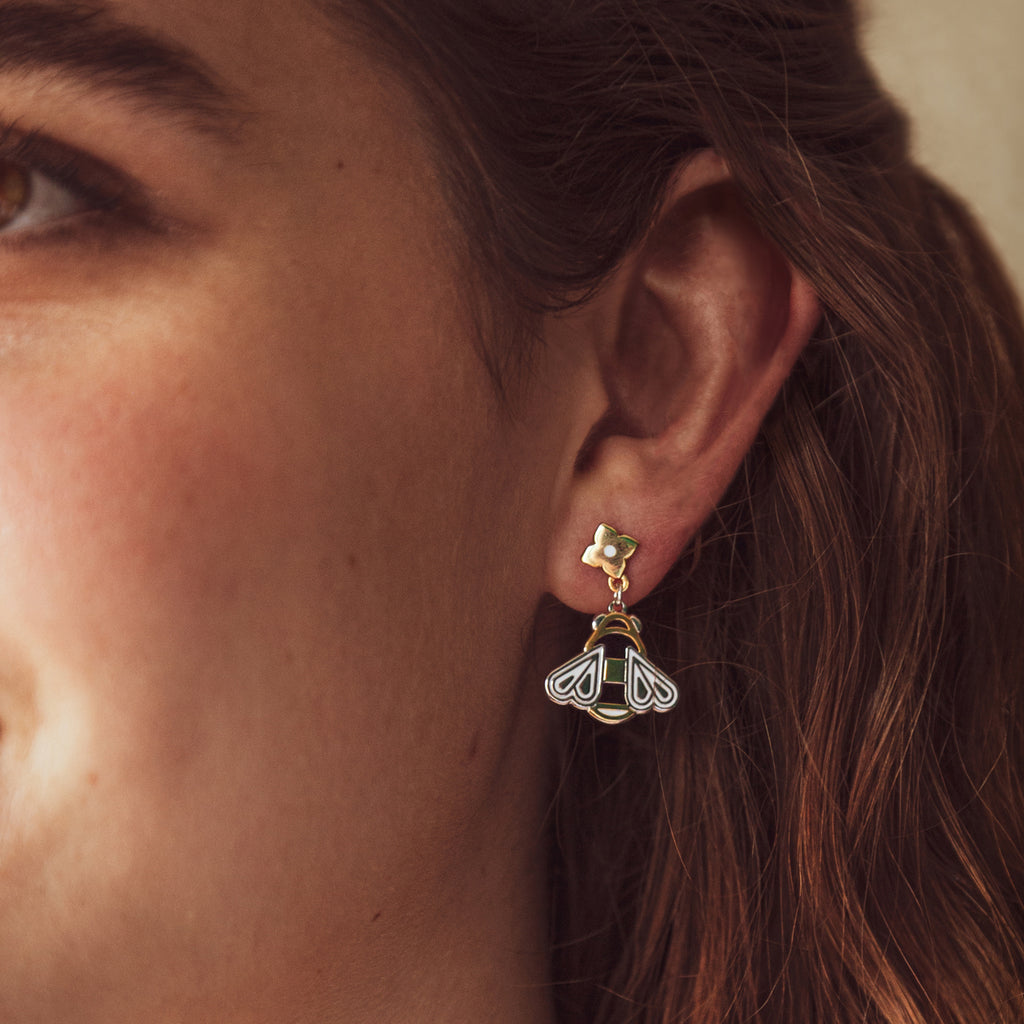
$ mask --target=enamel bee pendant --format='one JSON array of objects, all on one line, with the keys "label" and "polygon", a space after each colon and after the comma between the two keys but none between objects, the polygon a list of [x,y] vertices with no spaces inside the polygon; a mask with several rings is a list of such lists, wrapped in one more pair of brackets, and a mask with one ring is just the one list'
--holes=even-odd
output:
[{"label": "enamel bee pendant", "polygon": [[[638,542],[602,524],[595,534],[595,541],[584,553],[582,561],[607,572],[613,595],[606,614],[598,615],[592,622],[592,632],[581,653],[552,671],[545,680],[545,690],[552,701],[577,707],[604,723],[618,724],[652,709],[661,713],[671,709],[678,701],[678,690],[672,679],[648,660],[644,643],[640,636],[641,623],[637,617],[629,614],[621,598],[628,585],[624,563],[636,550]],[[616,654],[612,655],[606,647],[605,640],[611,640]]]}]

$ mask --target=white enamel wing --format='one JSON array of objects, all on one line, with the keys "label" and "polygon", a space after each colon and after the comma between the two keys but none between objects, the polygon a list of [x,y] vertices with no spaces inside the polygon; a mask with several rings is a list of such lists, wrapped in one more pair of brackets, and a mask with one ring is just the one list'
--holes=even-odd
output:
[{"label": "white enamel wing", "polygon": [[545,690],[552,701],[559,704],[570,704],[583,710],[593,707],[598,701],[604,676],[605,654],[603,646],[597,645],[592,649],[574,657],[551,672],[545,680]]},{"label": "white enamel wing", "polygon": [[639,713],[652,709],[662,713],[674,707],[679,697],[678,690],[673,680],[632,647],[625,650],[626,669],[625,674],[626,700],[631,709]]}]

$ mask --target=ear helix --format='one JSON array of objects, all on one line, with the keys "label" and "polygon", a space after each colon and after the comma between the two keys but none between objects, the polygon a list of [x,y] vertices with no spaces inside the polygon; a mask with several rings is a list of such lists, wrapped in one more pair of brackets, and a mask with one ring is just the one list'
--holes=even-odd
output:
[{"label": "ear helix", "polygon": [[[625,562],[636,552],[638,541],[617,531],[604,523],[595,530],[594,543],[583,552],[582,562],[605,571],[613,595],[606,614],[597,615],[592,624],[592,632],[581,653],[552,671],[545,680],[545,689],[552,702],[574,706],[607,724],[619,724],[652,709],[661,712],[671,709],[678,701],[678,691],[674,681],[648,660],[644,643],[640,637],[641,623],[637,617],[628,613],[622,597],[629,585]],[[610,657],[601,641],[608,636],[622,637],[630,644],[623,657]]]}]

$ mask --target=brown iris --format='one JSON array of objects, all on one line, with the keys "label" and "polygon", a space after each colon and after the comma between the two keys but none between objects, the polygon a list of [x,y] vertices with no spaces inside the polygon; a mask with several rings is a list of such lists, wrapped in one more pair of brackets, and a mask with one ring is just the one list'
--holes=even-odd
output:
[{"label": "brown iris", "polygon": [[0,227],[5,226],[22,211],[30,193],[30,177],[28,172],[17,164],[0,160]]}]

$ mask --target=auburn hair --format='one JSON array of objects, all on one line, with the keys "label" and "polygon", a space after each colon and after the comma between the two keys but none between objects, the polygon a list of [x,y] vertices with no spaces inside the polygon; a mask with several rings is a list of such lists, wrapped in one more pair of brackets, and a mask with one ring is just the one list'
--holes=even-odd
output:
[{"label": "auburn hair", "polygon": [[527,363],[531,315],[583,301],[643,236],[671,177],[690,153],[710,147],[722,155],[753,218],[817,289],[826,315],[723,501],[664,585],[639,608],[658,659],[673,665],[682,696],[677,710],[612,729],[569,714],[553,816],[553,978],[563,1022],[994,1024],[1024,1020],[1024,811],[1021,707],[1024,592],[1024,334],[1012,289],[966,210],[908,157],[907,126],[858,51],[855,10],[846,0],[361,0],[320,2],[360,29],[420,96],[480,288],[516,332],[491,332],[487,358],[501,383]]}]

